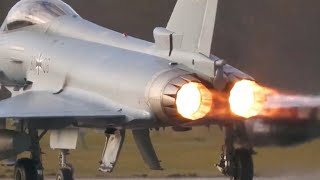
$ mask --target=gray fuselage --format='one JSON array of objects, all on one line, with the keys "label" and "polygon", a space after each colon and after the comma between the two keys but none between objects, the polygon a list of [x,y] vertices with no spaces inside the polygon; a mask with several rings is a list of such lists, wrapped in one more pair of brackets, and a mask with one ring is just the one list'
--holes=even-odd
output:
[{"label": "gray fuselage", "polygon": [[[170,61],[152,53],[155,46],[151,43],[133,38],[124,36],[120,34],[93,24],[79,18],[71,19],[67,16],[58,18],[57,21],[45,25],[29,27],[21,30],[4,32],[0,35],[0,67],[6,77],[2,79],[2,83],[8,87],[15,86],[23,86],[27,80],[33,82],[31,90],[36,91],[49,91],[53,93],[64,91],[77,91],[86,92],[86,98],[92,99],[103,102],[103,99],[108,99],[109,103],[114,104],[114,108],[122,111],[132,119],[153,119],[148,102],[149,98],[149,90],[154,80],[159,76],[170,71],[176,71],[173,77],[169,77],[168,81],[176,76],[186,73],[180,70],[181,66],[174,66],[170,65]],[[64,28],[55,28],[62,24],[70,24]],[[82,31],[86,31],[87,33],[80,37]],[[76,26],[82,25],[82,29]],[[23,89],[18,92],[23,93]],[[90,28],[93,32],[89,32]]]}]

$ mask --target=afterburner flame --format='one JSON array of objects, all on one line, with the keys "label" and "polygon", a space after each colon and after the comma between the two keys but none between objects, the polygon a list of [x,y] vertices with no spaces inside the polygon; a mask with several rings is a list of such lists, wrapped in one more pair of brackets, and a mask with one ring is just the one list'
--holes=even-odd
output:
[{"label": "afterburner flame", "polygon": [[257,84],[256,82],[248,80],[243,80],[236,83],[230,92],[229,102],[230,106],[232,112],[237,115],[245,118],[249,118],[258,115],[263,111],[266,100],[267,95],[271,93],[271,90],[268,89]]},{"label": "afterburner flame", "polygon": [[212,100],[210,91],[203,85],[199,83],[191,82],[190,83],[183,85],[177,94],[176,103],[177,109],[178,111],[184,118],[192,120],[196,120],[202,118],[209,113],[212,104]]}]

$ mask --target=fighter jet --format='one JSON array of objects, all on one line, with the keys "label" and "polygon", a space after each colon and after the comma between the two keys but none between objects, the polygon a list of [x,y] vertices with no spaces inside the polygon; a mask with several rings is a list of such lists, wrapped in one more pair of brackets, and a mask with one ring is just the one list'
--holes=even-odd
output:
[{"label": "fighter jet", "polygon": [[[153,170],[162,170],[161,165],[150,139],[149,130],[170,127],[177,131],[191,130],[193,126],[215,124],[221,126],[225,132],[225,142],[218,168],[223,174],[235,180],[253,180],[253,148],[257,141],[251,138],[255,128],[246,124],[230,111],[228,96],[235,83],[244,80],[255,81],[252,77],[229,65],[223,60],[211,54],[211,48],[218,2],[217,0],[178,0],[167,27],[155,27],[154,32],[154,42],[148,42],[97,25],[84,19],[68,5],[60,0],[20,0],[9,12],[1,28],[0,37],[0,75],[1,90],[0,113],[1,122],[0,139],[0,159],[15,165],[14,180],[43,180],[44,169],[41,159],[42,152],[39,142],[46,133],[50,133],[50,147],[58,151],[60,169],[57,173],[57,180],[74,180],[74,169],[67,159],[70,150],[76,149],[80,128],[104,129],[106,139],[99,168],[101,172],[113,172],[127,131],[132,131],[135,141],[145,163]],[[275,139],[266,138],[268,142],[258,141],[259,145],[271,144],[278,139],[270,134],[268,127],[274,124],[259,121],[258,125],[265,131],[261,134]],[[16,159],[17,155],[25,151],[30,152],[30,158]],[[6,122],[11,122],[14,128],[9,129]]]}]

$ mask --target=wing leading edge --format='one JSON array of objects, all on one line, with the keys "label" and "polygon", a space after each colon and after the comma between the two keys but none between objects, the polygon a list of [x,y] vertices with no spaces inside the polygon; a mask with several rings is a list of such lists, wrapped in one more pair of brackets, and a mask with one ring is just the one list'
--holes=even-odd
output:
[{"label": "wing leading edge", "polygon": [[0,118],[12,118],[35,119],[57,119],[61,118],[65,119],[72,118],[98,118],[109,119],[124,118],[125,116],[116,111],[101,105],[95,104],[91,102],[87,102],[83,99],[72,98],[65,95],[59,95],[52,94],[48,92],[26,92],[26,93],[1,101],[0,102]]}]

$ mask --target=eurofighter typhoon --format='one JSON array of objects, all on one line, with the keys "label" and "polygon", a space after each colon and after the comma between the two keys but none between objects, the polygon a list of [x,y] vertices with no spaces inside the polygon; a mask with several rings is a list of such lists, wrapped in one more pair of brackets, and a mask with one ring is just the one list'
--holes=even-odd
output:
[{"label": "eurofighter typhoon", "polygon": [[[214,0],[178,0],[167,27],[155,27],[154,32],[154,42],[149,42],[110,30],[85,20],[69,6],[60,0],[20,0],[9,12],[1,28],[0,37],[0,75],[1,91],[0,112],[0,159],[5,164],[15,165],[14,180],[43,180],[44,169],[41,159],[42,152],[39,142],[46,133],[50,133],[50,146],[59,152],[59,161],[60,169],[55,176],[57,180],[74,180],[74,168],[67,161],[68,151],[76,148],[80,128],[104,129],[106,138],[105,147],[101,150],[103,154],[98,169],[103,172],[112,172],[116,164],[127,131],[131,131],[144,162],[153,170],[162,170],[161,165],[150,139],[149,130],[170,127],[177,131],[191,130],[193,126],[216,124],[222,127],[225,133],[225,142],[220,161],[215,165],[223,174],[235,180],[252,180],[254,175],[252,158],[254,146],[289,145],[304,141],[316,135],[304,136],[315,125],[310,123],[319,118],[314,109],[303,113],[289,114],[287,109],[282,109],[282,121],[274,120],[279,111],[266,110],[264,105],[266,94],[276,93],[257,84],[252,77],[229,65],[223,60],[210,53],[218,1]],[[30,151],[30,158],[17,159],[17,155]],[[289,126],[304,130],[285,134],[290,130]],[[298,133],[304,138],[290,138]],[[9,127],[8,122],[15,126]],[[293,118],[298,120],[290,122]]]}]

